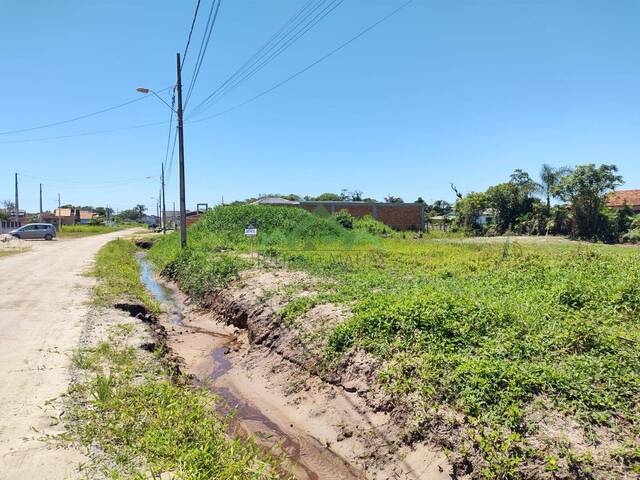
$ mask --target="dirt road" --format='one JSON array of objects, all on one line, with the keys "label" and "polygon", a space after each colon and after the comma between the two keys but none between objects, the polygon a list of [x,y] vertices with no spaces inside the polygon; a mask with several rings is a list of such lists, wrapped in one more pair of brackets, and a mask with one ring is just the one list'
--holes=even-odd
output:
[{"label": "dirt road", "polygon": [[71,449],[56,449],[49,443],[43,441],[44,435],[62,432],[60,418],[63,413],[60,397],[66,391],[69,381],[69,353],[78,343],[87,310],[86,303],[93,280],[81,274],[89,268],[98,249],[107,242],[120,236],[130,235],[131,230],[77,239],[66,239],[49,242],[39,241],[30,242],[31,251],[0,259],[0,478],[4,480],[63,479],[75,477],[78,463],[84,460],[80,453]]}]

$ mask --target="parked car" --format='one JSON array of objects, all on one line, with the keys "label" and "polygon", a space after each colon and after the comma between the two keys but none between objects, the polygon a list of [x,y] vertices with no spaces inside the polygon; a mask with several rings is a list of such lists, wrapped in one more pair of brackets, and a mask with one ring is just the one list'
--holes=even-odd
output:
[{"label": "parked car", "polygon": [[56,230],[54,225],[46,223],[32,223],[13,230],[9,233],[13,236],[20,239],[37,239],[52,240],[56,235]]}]

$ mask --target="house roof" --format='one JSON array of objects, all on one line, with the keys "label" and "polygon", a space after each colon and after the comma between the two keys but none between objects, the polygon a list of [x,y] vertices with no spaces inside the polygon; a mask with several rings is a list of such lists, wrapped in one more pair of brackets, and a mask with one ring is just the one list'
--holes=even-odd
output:
[{"label": "house roof", "polygon": [[607,197],[607,203],[606,201],[608,207],[623,207],[626,202],[629,206],[634,207],[640,207],[640,189],[635,189],[633,190],[621,190],[614,192]]},{"label": "house roof", "polygon": [[253,204],[272,205],[298,205],[300,202],[293,201],[279,197],[263,197],[253,202]]}]

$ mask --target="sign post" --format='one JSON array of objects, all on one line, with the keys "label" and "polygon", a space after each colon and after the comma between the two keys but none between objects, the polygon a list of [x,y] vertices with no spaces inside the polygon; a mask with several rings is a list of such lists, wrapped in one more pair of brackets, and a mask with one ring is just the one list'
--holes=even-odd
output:
[{"label": "sign post", "polygon": [[253,256],[253,252],[255,245],[254,245],[256,236],[257,236],[257,228],[252,225],[249,225],[245,228],[244,233],[245,236],[253,240],[250,240],[250,252],[251,256]]}]

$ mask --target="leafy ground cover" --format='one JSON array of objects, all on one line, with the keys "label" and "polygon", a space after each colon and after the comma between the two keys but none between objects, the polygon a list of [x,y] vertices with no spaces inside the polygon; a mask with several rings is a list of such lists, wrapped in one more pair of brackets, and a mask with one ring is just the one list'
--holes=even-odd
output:
[{"label": "leafy ground cover", "polygon": [[[377,378],[398,405],[411,408],[410,440],[431,437],[430,432],[445,426],[453,438],[445,442],[462,465],[469,462],[477,478],[635,478],[640,471],[640,326],[640,252],[633,248],[565,243],[560,244],[476,243],[443,238],[403,238],[397,234],[385,239],[372,235],[373,228],[344,229],[331,218],[311,215],[301,210],[258,206],[216,208],[191,229],[190,248],[180,253],[176,238],[168,236],[153,247],[150,256],[164,273],[177,279],[193,296],[203,297],[237,276],[239,270],[255,265],[245,253],[256,250],[291,269],[305,270],[320,279],[311,294],[295,299],[280,313],[292,322],[318,303],[346,304],[352,313],[344,322],[331,327],[323,354],[327,365],[339,365],[340,359],[356,348],[385,360]],[[255,244],[241,235],[248,223],[259,226]]]},{"label": "leafy ground cover", "polygon": [[[134,479],[151,478],[246,480],[272,480],[289,477],[282,474],[280,459],[267,454],[250,439],[229,436],[231,417],[221,417],[215,410],[217,398],[204,387],[194,387],[176,381],[175,373],[160,362],[161,351],[151,353],[136,347],[136,330],[144,332],[143,323],[132,319],[130,323],[112,324],[107,338],[73,352],[72,362],[78,379],[70,391],[68,440],[87,447],[96,462],[83,466],[90,478]],[[151,310],[158,310],[139,280],[139,272],[133,244],[123,240],[115,240],[103,247],[97,256],[94,274],[99,280],[95,290],[97,302],[105,306],[107,302],[136,300],[145,303]]]},{"label": "leafy ground cover", "polygon": [[115,226],[93,225],[62,225],[56,235],[60,238],[77,238],[113,232],[137,226],[136,224],[122,224]]}]

